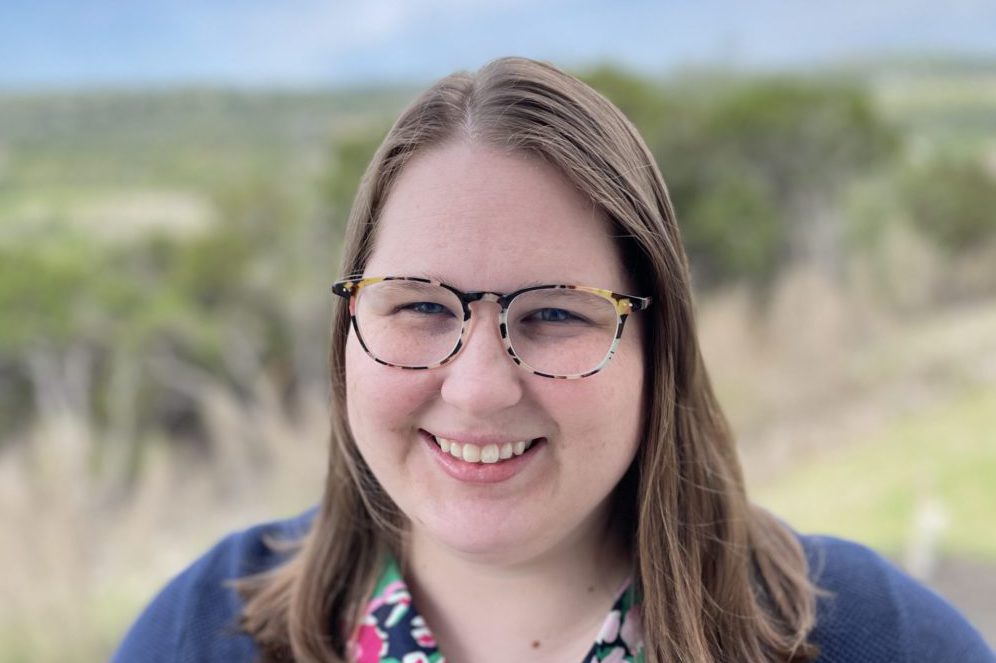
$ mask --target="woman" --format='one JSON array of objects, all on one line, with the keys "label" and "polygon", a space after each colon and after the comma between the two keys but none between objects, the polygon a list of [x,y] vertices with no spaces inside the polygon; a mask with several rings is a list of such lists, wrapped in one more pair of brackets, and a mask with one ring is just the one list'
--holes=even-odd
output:
[{"label": "woman", "polygon": [[[437,83],[403,113],[372,160],[350,216],[332,329],[333,439],[327,484],[317,513],[233,535],[173,582],[138,621],[116,660],[349,661],[559,661],[993,661],[992,652],[953,609],[864,548],[835,540],[800,537],[748,501],[729,430],[709,385],[694,331],[687,264],[664,183],[645,144],[617,109],[584,84],[552,67],[523,59],[501,59],[472,75],[456,74]],[[299,540],[294,548],[270,545],[273,539]]]}]

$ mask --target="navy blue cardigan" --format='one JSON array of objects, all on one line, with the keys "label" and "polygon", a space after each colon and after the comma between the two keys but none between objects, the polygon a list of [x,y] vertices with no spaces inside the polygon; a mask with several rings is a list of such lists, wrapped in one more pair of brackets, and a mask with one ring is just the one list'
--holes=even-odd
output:
[{"label": "navy blue cardigan", "polygon": [[[809,561],[813,580],[832,595],[819,599],[817,623],[810,640],[821,648],[821,663],[996,663],[996,657],[977,631],[948,603],[910,578],[874,552],[857,544],[833,538],[802,536],[801,541]],[[251,639],[235,627],[241,610],[241,599],[227,581],[273,568],[282,558],[268,547],[264,539],[293,539],[305,532],[314,515],[312,511],[298,518],[262,525],[229,536],[169,583],[140,616],[113,657],[112,663],[252,663],[257,652]]]}]

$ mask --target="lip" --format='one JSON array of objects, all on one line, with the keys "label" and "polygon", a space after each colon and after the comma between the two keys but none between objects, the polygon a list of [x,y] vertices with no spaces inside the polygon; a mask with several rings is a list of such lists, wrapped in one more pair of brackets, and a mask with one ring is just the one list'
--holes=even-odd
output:
[{"label": "lip", "polygon": [[[536,442],[521,455],[510,458],[497,463],[469,463],[455,458],[449,454],[443,452],[435,441],[433,434],[421,429],[419,433],[427,449],[445,473],[458,481],[475,484],[491,484],[506,481],[523,471],[536,456],[536,452],[546,444],[546,438],[537,438]],[[485,438],[465,435],[451,438],[482,446],[486,444],[501,444],[509,439]]]},{"label": "lip", "polygon": [[430,431],[424,429],[420,429],[421,432],[443,438],[447,438],[462,443],[470,443],[480,447],[492,444],[500,446],[506,443],[513,443],[524,440],[534,440],[545,439],[540,437],[511,437],[507,435],[494,435],[475,433],[464,433],[438,430]]}]

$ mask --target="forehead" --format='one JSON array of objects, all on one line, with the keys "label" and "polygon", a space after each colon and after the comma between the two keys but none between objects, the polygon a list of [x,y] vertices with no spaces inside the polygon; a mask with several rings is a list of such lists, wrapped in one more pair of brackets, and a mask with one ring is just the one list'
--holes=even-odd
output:
[{"label": "forehead", "polygon": [[625,287],[624,272],[609,221],[553,167],[544,162],[469,143],[452,143],[417,156],[398,177],[382,211],[366,275],[429,275],[461,288],[507,291],[532,283],[572,283],[621,290]]}]

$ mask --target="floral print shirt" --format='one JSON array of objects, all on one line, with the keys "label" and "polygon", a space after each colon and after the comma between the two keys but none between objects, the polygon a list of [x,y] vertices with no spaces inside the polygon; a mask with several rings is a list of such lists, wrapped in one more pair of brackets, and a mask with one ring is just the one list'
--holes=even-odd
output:
[{"label": "floral print shirt", "polygon": [[[390,558],[386,564],[363,618],[351,641],[351,658],[357,663],[445,663],[445,657],[438,649],[434,638],[423,618],[416,612],[409,592],[395,561]],[[580,663],[642,663],[644,659],[640,606],[635,600],[634,588],[630,583],[617,599],[605,620],[596,641]]]}]

